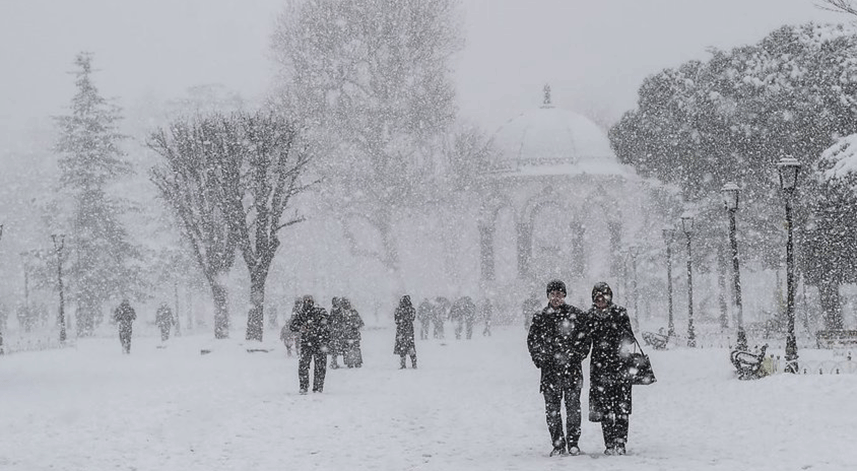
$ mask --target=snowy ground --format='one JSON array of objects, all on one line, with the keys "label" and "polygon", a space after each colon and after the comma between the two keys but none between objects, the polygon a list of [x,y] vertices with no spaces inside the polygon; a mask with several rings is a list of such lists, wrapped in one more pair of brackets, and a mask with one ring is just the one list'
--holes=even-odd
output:
[{"label": "snowy ground", "polygon": [[[777,375],[757,381],[736,381],[725,349],[677,349],[651,353],[659,383],[635,388],[628,457],[604,457],[599,424],[583,422],[582,456],[548,458],[550,448],[538,386],[538,373],[528,359],[521,327],[499,327],[493,337],[461,341],[419,341],[419,369],[400,371],[392,350],[393,329],[367,330],[364,334],[364,369],[329,370],[324,394],[297,395],[297,361],[276,344],[269,353],[247,353],[239,340],[215,342],[206,334],[172,339],[163,350],[152,337],[135,338],[130,356],[122,356],[117,338],[80,341],[75,349],[20,353],[0,357],[0,471],[74,470],[555,470],[579,467],[589,470],[857,470],[857,375]],[[200,356],[200,349],[211,347],[214,352]]]}]

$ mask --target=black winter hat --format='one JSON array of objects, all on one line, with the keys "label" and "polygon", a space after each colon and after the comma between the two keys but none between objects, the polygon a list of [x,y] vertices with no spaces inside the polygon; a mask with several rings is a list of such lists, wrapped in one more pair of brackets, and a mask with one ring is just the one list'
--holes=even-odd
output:
[{"label": "black winter hat", "polygon": [[546,289],[546,294],[549,296],[552,291],[559,291],[567,295],[566,286],[564,282],[560,280],[555,279],[548,282]]},{"label": "black winter hat", "polygon": [[593,303],[598,295],[603,295],[608,302],[612,302],[612,290],[607,283],[602,281],[595,284],[592,290],[592,297]]}]

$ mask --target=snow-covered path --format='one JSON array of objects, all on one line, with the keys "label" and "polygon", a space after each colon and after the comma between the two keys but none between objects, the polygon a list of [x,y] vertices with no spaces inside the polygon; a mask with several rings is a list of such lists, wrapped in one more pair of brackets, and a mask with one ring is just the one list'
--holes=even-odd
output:
[{"label": "snow-covered path", "polygon": [[[364,368],[329,370],[324,394],[297,395],[297,361],[270,339],[274,352],[248,354],[236,339],[215,343],[208,334],[171,339],[167,348],[158,349],[155,338],[135,338],[131,356],[122,356],[117,338],[80,341],[76,349],[0,356],[0,469],[8,471],[71,470],[490,470],[570,469],[581,465],[590,470],[857,470],[857,375],[776,376],[746,383],[734,379],[727,349],[680,349],[651,353],[659,383],[635,389],[628,457],[604,457],[599,425],[584,421],[581,447],[587,455],[548,459],[549,444],[538,386],[538,373],[528,359],[521,327],[499,327],[492,338],[476,337],[470,341],[418,341],[419,369],[398,370],[398,358],[392,355],[392,328],[364,331]],[[200,349],[214,346],[212,354],[200,355]]]}]

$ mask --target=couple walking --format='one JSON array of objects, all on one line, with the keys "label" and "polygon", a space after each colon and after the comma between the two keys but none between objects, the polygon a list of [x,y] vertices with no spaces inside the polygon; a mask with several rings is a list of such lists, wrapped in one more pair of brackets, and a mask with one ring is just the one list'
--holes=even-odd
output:
[{"label": "couple walking", "polygon": [[[528,348],[535,366],[541,370],[540,390],[544,396],[546,419],[553,446],[551,456],[568,454],[577,455],[581,452],[578,443],[581,432],[581,413],[580,396],[583,384],[582,361],[591,353],[590,368],[589,421],[601,423],[606,455],[624,455],[628,434],[629,416],[631,412],[631,381],[626,377],[627,368],[621,352],[635,342],[629,318],[625,309],[612,303],[612,291],[605,281],[596,283],[592,291],[592,307],[586,312],[565,302],[567,293],[565,284],[560,279],[548,282],[546,290],[548,305],[534,316],[527,338]],[[560,406],[565,399],[566,426],[564,431]]]}]

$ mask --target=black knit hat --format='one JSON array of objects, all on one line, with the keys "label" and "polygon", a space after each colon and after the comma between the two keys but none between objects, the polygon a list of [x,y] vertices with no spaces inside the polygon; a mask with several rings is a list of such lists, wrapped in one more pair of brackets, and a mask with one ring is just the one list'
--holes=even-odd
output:
[{"label": "black knit hat", "polygon": [[548,282],[546,289],[546,294],[549,296],[552,291],[559,291],[566,295],[567,293],[566,286],[564,282],[560,280],[555,279]]},{"label": "black knit hat", "polygon": [[602,281],[595,284],[592,290],[592,297],[593,303],[598,295],[602,295],[608,303],[612,301],[612,290],[607,283]]}]

